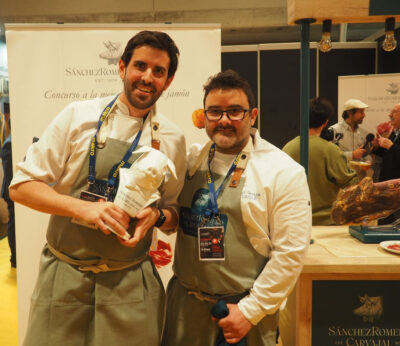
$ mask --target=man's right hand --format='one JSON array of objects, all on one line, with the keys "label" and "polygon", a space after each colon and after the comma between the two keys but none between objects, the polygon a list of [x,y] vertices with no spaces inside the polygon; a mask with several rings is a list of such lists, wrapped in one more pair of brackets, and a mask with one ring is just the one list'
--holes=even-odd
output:
[{"label": "man's right hand", "polygon": [[366,153],[366,149],[364,149],[361,147],[360,147],[356,149],[352,152],[352,158],[357,160],[362,158],[365,154]]},{"label": "man's right hand", "polygon": [[107,225],[114,229],[117,233],[124,237],[129,226],[130,218],[128,214],[115,204],[111,202],[93,202],[83,201],[81,212],[79,214],[78,218],[86,222],[91,224],[95,224],[102,232],[106,234],[111,234],[110,230],[105,226]]},{"label": "man's right hand", "polygon": [[106,234],[110,234],[110,231],[107,229],[106,224],[112,228],[120,235],[124,235],[129,226],[130,216],[119,207],[111,202],[95,202],[85,201],[71,196],[58,193],[55,189],[44,182],[35,180],[14,185],[10,189],[10,196],[13,200],[26,206],[42,212],[79,219],[87,223],[96,225],[100,230]]}]

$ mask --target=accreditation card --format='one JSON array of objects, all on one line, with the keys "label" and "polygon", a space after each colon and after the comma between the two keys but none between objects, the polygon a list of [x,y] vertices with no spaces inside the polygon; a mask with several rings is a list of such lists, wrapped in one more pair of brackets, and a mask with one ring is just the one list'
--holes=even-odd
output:
[{"label": "accreditation card", "polygon": [[198,229],[198,236],[199,260],[225,260],[224,245],[224,226],[199,226]]}]

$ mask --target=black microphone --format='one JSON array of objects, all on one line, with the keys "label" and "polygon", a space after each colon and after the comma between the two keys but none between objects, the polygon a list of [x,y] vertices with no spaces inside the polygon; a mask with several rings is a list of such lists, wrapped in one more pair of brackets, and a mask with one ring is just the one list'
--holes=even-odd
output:
[{"label": "black microphone", "polygon": [[366,140],[364,146],[363,145],[362,149],[367,149],[370,144],[371,141],[375,138],[374,134],[370,133],[368,133],[366,137]]},{"label": "black microphone", "polygon": [[333,141],[333,143],[338,145],[339,140],[340,140],[344,137],[343,133],[336,133],[336,135]]}]

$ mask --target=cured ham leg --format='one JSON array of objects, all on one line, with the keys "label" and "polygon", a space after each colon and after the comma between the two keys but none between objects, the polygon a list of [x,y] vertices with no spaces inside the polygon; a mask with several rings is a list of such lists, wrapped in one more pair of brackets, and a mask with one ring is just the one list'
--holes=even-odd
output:
[{"label": "cured ham leg", "polygon": [[366,220],[369,221],[385,217],[389,215],[400,208],[400,179],[390,180],[382,182],[374,183],[370,177],[366,177],[357,184],[347,187],[339,192],[336,201],[332,204],[331,217],[336,224],[361,223]]}]

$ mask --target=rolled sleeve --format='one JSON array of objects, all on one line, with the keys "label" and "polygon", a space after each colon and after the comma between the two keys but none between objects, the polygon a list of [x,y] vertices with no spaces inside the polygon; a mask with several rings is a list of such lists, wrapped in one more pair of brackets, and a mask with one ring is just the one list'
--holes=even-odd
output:
[{"label": "rolled sleeve", "polygon": [[255,325],[266,315],[275,313],[293,288],[301,272],[310,240],[312,219],[310,197],[306,177],[303,169],[298,165],[294,168],[287,168],[277,175],[273,185],[266,187],[266,196],[267,210],[265,230],[271,245],[268,256],[269,260],[260,274],[255,281],[249,295],[242,299],[239,303],[239,308],[248,320]]},{"label": "rolled sleeve", "polygon": [[73,118],[73,106],[68,106],[55,117],[43,133],[38,142],[31,144],[27,151],[25,160],[16,164],[16,171],[10,186],[19,184],[26,181],[39,180],[49,184],[55,184],[64,172],[65,163],[70,154],[70,146],[72,133],[69,131]]}]

